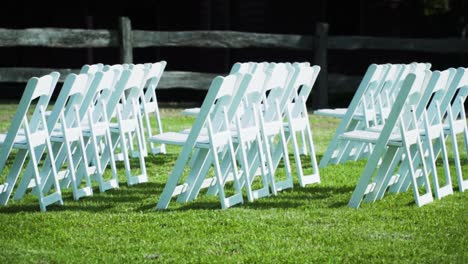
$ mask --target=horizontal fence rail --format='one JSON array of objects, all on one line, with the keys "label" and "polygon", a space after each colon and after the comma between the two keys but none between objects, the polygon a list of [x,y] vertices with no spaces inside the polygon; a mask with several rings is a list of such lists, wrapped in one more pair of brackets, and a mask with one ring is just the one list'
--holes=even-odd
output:
[{"label": "horizontal fence rail", "polygon": [[[266,48],[304,50],[314,50],[314,57],[309,61],[322,67],[319,75],[318,86],[314,91],[315,95],[314,102],[314,107],[326,107],[328,103],[328,93],[337,91],[329,90],[328,87],[339,87],[340,92],[350,92],[357,87],[361,77],[336,74],[328,74],[327,65],[327,50],[387,50],[440,53],[448,54],[453,53],[457,54],[468,53],[468,40],[454,39],[420,39],[350,36],[328,36],[328,23],[317,23],[315,35],[301,35],[254,33],[231,31],[179,31],[175,32],[161,31],[133,30],[129,19],[124,17],[119,20],[118,30],[92,29],[38,28],[20,29],[10,29],[0,28],[0,47],[14,47],[18,46],[58,48],[99,48],[120,47],[121,63],[133,63],[133,48],[162,47],[184,47],[237,49],[248,48]],[[206,90],[215,76],[220,74],[194,72],[174,71],[168,71],[164,73],[158,88],[164,89],[179,88],[185,88]],[[79,69],[26,68],[0,67],[0,82],[26,82],[30,77],[44,75],[54,71],[60,72],[62,81],[68,73],[78,73]]]},{"label": "horizontal fence rail", "polygon": [[95,48],[116,47],[119,45],[118,40],[117,31],[107,30],[70,29],[54,28],[45,28],[15,29],[4,29],[0,28],[0,47],[11,47],[20,46],[39,47],[62,48]]},{"label": "horizontal fence rail", "polygon": [[441,39],[419,38],[397,38],[375,37],[351,36],[328,36],[328,49],[351,50],[359,50],[363,49],[368,50],[386,50],[407,51],[422,52],[445,53],[447,54],[452,53],[468,53],[468,40],[458,39]]},{"label": "horizontal fence rail", "polygon": [[[177,32],[159,31],[133,30],[133,48],[158,47],[191,47],[214,48],[278,48],[302,50],[314,50],[315,36],[256,33],[230,31],[181,31]],[[102,30],[47,28],[13,29],[0,28],[0,47],[13,47],[18,46],[64,48],[96,48],[119,47],[118,30]],[[328,36],[327,48],[341,50],[387,50],[410,51],[444,53],[468,53],[468,40],[457,39],[403,38],[368,37],[358,36]]]},{"label": "horizontal fence rail", "polygon": [[182,31],[176,32],[150,31],[134,30],[133,35],[134,47],[188,47],[211,48],[277,48],[303,50],[313,50],[315,38],[314,36],[293,35],[279,34],[253,33],[230,31]]}]

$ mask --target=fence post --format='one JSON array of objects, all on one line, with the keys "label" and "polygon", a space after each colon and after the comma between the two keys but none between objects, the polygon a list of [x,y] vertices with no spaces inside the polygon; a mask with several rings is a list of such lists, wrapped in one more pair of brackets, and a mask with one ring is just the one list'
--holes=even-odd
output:
[{"label": "fence post", "polygon": [[314,90],[313,107],[315,109],[324,108],[328,107],[328,81],[327,58],[328,32],[329,24],[325,23],[320,22],[316,24],[315,38],[314,64],[320,66],[321,68],[317,81],[318,86],[316,86]]},{"label": "fence post", "polygon": [[133,50],[131,22],[129,18],[127,17],[120,17],[119,20],[119,29],[120,59],[121,63],[133,63]]}]

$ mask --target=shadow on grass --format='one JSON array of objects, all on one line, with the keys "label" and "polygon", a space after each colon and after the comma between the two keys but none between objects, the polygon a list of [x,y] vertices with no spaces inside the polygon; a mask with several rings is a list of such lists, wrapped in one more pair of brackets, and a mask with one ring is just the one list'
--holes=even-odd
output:
[{"label": "shadow on grass", "polygon": [[[337,208],[346,206],[350,195],[347,195],[355,189],[352,187],[337,187],[309,186],[307,187],[295,187],[294,189],[286,190],[279,192],[277,196],[270,195],[272,196],[260,198],[251,202],[249,202],[244,194],[244,204],[232,206],[236,208],[259,210],[282,209],[305,207],[309,206],[309,203],[315,203],[315,206],[325,208]],[[178,204],[175,197],[172,199],[167,210],[160,210],[166,212],[196,210],[220,210],[221,208],[220,202],[217,196],[205,197],[205,194],[201,193],[199,198],[186,204]],[[153,209],[155,204],[139,207],[138,210],[144,211]],[[344,201],[337,201],[337,199],[342,200]]]},{"label": "shadow on grass", "polygon": [[[52,211],[77,211],[100,212],[113,209],[119,207],[125,207],[130,208],[134,205],[140,203],[149,197],[153,198],[162,191],[163,184],[150,182],[127,187],[126,182],[119,182],[121,188],[109,190],[103,193],[100,193],[98,188],[93,188],[94,193],[93,196],[85,197],[80,198],[78,201],[73,200],[71,192],[64,193],[63,196],[64,206],[54,204],[47,206],[47,212]],[[28,195],[24,202],[10,202],[10,204],[5,207],[0,207],[0,214],[7,214],[25,212],[40,212],[40,210],[37,198],[29,194]]]},{"label": "shadow on grass", "polygon": [[[121,182],[121,189],[109,190],[101,194],[97,188],[94,189],[94,195],[89,197],[84,197],[77,201],[72,200],[71,193],[64,194],[64,206],[54,204],[47,207],[48,212],[84,211],[91,212],[115,211],[128,210],[136,212],[145,212],[158,211],[154,208],[160,197],[164,184],[151,182],[127,187],[125,182]],[[295,185],[294,189],[283,190],[276,196],[265,197],[249,202],[244,194],[244,203],[233,207],[237,208],[259,210],[282,209],[305,207],[312,206],[322,208],[337,208],[346,206],[349,198],[349,193],[353,191],[354,187],[335,187],[315,185],[303,188]],[[160,211],[169,211],[210,210],[220,210],[221,207],[218,196],[207,196],[203,190],[197,199],[191,202],[183,204],[177,203],[175,198],[172,199],[168,209]],[[19,204],[11,204],[5,207],[0,208],[0,214],[8,214],[24,212],[40,212],[36,198],[29,197],[27,202]]]}]

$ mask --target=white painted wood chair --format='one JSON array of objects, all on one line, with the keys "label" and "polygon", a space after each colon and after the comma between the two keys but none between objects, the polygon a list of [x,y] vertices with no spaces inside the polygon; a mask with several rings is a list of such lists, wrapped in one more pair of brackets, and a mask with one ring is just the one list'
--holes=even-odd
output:
[{"label": "white painted wood chair", "polygon": [[[66,178],[62,183],[61,187],[65,188],[71,185],[74,199],[77,200],[82,197],[92,195],[92,188],[89,174],[85,173],[84,177],[78,177],[76,171],[81,162],[88,163],[85,145],[82,133],[79,111],[88,90],[89,79],[93,78],[93,74],[70,74],[66,78],[53,107],[46,119],[55,160],[55,167],[58,171],[58,179],[49,179],[49,177],[57,177],[52,174],[53,170],[49,160],[47,157],[41,172],[41,181],[44,183],[42,188],[47,191],[53,182]],[[32,162],[29,162],[24,174],[15,194],[14,198],[18,200],[22,198],[28,187],[34,187],[33,172]],[[36,156],[41,156],[44,154],[37,151]],[[84,187],[80,187],[84,179]]]},{"label": "white painted wood chair", "polygon": [[[462,192],[468,188],[468,180],[464,179],[462,171],[461,155],[458,143],[457,134],[462,136],[465,149],[464,153],[468,158],[468,130],[466,120],[466,115],[464,105],[467,96],[468,76],[468,68],[458,68],[451,84],[451,87],[445,95],[440,105],[441,110],[440,114],[443,118],[443,127],[445,138],[445,142],[450,138],[452,145],[453,154],[455,169],[459,190]],[[438,146],[434,146],[434,155],[437,157],[443,149],[444,146],[436,145]]]},{"label": "white painted wood chair", "polygon": [[[379,78],[369,86],[361,97],[356,111],[352,116],[354,125],[347,128],[352,129],[356,129],[369,128],[377,126],[382,126],[385,122],[391,109],[395,95],[394,94],[399,92],[402,83],[407,74],[413,72],[426,70],[429,64],[421,63],[414,63],[410,64],[388,64],[383,67],[388,67]],[[373,145],[360,142],[348,142],[343,146],[338,146],[338,150],[334,152],[335,158],[332,159],[334,164],[342,163],[351,160],[356,160],[368,157]]]},{"label": "white painted wood chair", "polygon": [[[265,71],[269,64],[259,64],[253,72],[253,76],[241,105],[236,113],[235,126],[235,131],[233,135],[234,144],[237,151],[241,166],[242,179],[242,185],[246,187],[247,196],[249,201],[251,202],[258,198],[265,197],[270,195],[269,184],[272,175],[267,171],[264,153],[264,146],[261,138],[260,129],[259,114],[261,110],[261,102],[263,98],[263,88],[267,77]],[[261,178],[259,186],[256,190],[253,184],[259,169]]]},{"label": "white painted wood chair", "polygon": [[[54,203],[63,204],[60,186],[57,179],[57,171],[53,162],[54,158],[50,141],[48,128],[46,120],[45,112],[57,83],[59,75],[56,71],[39,78],[34,77],[29,80],[27,84],[7,134],[0,136],[1,147],[0,154],[0,172],[4,173],[6,168],[8,158],[13,154],[11,149],[17,149],[12,165],[6,173],[6,179],[4,184],[0,185],[0,204],[6,205],[12,193],[18,179],[24,163],[28,157],[32,163],[34,179],[41,211],[45,211],[47,206]],[[52,172],[54,176],[54,191],[46,193],[42,192],[43,181],[40,173],[41,159],[44,149],[52,163]],[[28,111],[33,109],[34,108],[32,116],[28,117]]]},{"label": "white painted wood chair", "polygon": [[[281,104],[284,97],[288,95],[288,82],[293,75],[294,69],[292,65],[288,63],[273,63],[267,74],[267,79],[263,93],[265,96],[262,102],[261,108],[259,111],[260,131],[265,151],[265,155],[267,163],[267,168],[271,178],[270,183],[271,192],[276,196],[279,191],[293,187],[292,173],[289,158],[287,142],[283,124],[283,113]],[[283,160],[285,177],[280,178],[277,170],[280,160]],[[273,151],[281,152],[276,162],[273,159]],[[279,144],[274,144],[276,140]],[[277,148],[273,149],[274,145]]]},{"label": "white painted wood chair", "polygon": [[[248,62],[250,63],[236,63],[233,67],[233,71],[237,73],[251,73],[252,77],[241,103],[235,111],[235,120],[231,125],[231,130],[234,146],[238,161],[241,166],[241,185],[246,187],[247,196],[249,201],[270,195],[269,184],[271,176],[265,167],[264,146],[260,134],[260,127],[258,114],[262,108],[262,100],[265,98],[264,93],[264,88],[266,81],[266,73],[270,66],[275,66],[275,64]],[[187,202],[195,199],[204,182],[209,182],[210,180],[203,177],[198,177],[204,181],[199,181],[194,184],[191,190],[187,190],[186,193],[190,193],[190,196],[183,194],[178,197],[178,202]],[[207,194],[216,195],[218,189],[214,178]],[[255,190],[252,184],[258,173],[261,178],[260,187]],[[205,166],[201,171],[201,175],[207,175],[209,166]],[[193,154],[190,165],[193,165],[193,161],[196,160],[197,154]],[[200,133],[206,136],[206,127]],[[228,180],[234,180],[231,176]]]},{"label": "white painted wood chair", "polygon": [[[81,124],[87,148],[87,156],[90,164],[83,164],[80,171],[81,175],[88,173],[94,176],[98,183],[100,192],[104,192],[110,189],[114,189],[119,187],[118,177],[114,153],[112,147],[112,142],[110,130],[110,122],[107,108],[116,107],[116,104],[110,105],[111,98],[116,95],[120,91],[116,91],[114,86],[121,74],[119,70],[107,70],[109,71],[96,73],[80,111]],[[109,165],[111,169],[111,177],[105,177],[105,170]],[[106,160],[101,156],[106,155]]]},{"label": "white painted wood chair", "polygon": [[[284,127],[286,134],[286,141],[291,140],[298,178],[301,187],[311,184],[320,182],[320,176],[316,159],[315,151],[306,103],[320,70],[320,66],[311,66],[294,63],[295,72],[290,81],[288,91],[290,95],[285,95],[282,103],[284,115],[287,121]],[[301,154],[309,155],[311,163],[312,173],[308,175],[305,175],[301,159]],[[280,160],[281,151],[276,151],[274,157],[275,168]],[[298,141],[297,134],[300,134],[302,138],[302,143],[306,151],[301,150]]]},{"label": "white painted wood chair", "polygon": [[[106,112],[107,116],[115,116],[117,122],[112,122],[109,124],[112,140],[112,148],[115,155],[120,157],[119,160],[123,160],[128,185],[133,185],[139,183],[147,182],[147,177],[145,161],[144,142],[143,135],[141,135],[141,113],[138,100],[139,100],[142,88],[141,85],[144,75],[144,69],[141,67],[135,67],[130,70],[124,70],[115,86],[113,93],[106,105]],[[139,161],[139,168],[136,170],[132,170],[130,160],[131,153],[129,152],[131,143],[135,145],[137,149],[133,148]],[[102,156],[103,161],[107,163],[111,157],[107,154]],[[136,135],[136,137],[127,136],[132,134]]]},{"label": "white painted wood chair", "polygon": [[356,115],[360,116],[361,99],[371,87],[376,87],[380,85],[381,81],[389,70],[390,65],[381,65],[374,64],[370,65],[348,107],[346,113],[337,129],[322,158],[319,163],[319,167],[324,167],[330,164],[337,164],[342,160],[344,155],[354,155],[354,157],[359,157],[360,153],[357,153],[356,147],[354,150],[355,153],[349,153],[354,149],[349,150],[351,142],[346,143],[346,145],[340,145],[340,141],[339,137],[346,132],[366,128],[366,122],[362,122],[362,118],[355,118]]},{"label": "white painted wood chair", "polygon": [[[453,193],[448,157],[443,130],[443,120],[448,104],[442,100],[448,95],[453,96],[453,91],[456,86],[452,81],[456,75],[456,70],[452,68],[441,72],[437,71],[433,72],[422,97],[414,114],[420,118],[419,123],[422,131],[421,135],[424,152],[428,166],[427,171],[432,177],[432,184],[434,195],[438,200],[445,196]],[[408,160],[399,167],[397,174],[387,177],[389,183],[388,184],[390,192],[397,192],[406,191],[411,183],[409,165]],[[442,186],[437,172],[436,161],[441,151],[444,170],[445,180],[445,185]],[[406,159],[401,153],[395,161]],[[375,198],[380,199],[383,195],[383,190]],[[417,160],[412,162],[414,166],[418,166]],[[434,151],[438,148],[440,151]]]},{"label": "white painted wood chair", "polygon": [[452,104],[448,109],[448,114],[445,127],[444,125],[444,133],[450,137],[451,139],[455,162],[459,191],[462,192],[468,189],[468,179],[464,179],[462,171],[461,155],[458,145],[457,135],[461,135],[463,138],[464,147],[465,159],[468,158],[468,128],[466,119],[466,115],[464,106],[466,99],[468,95],[468,81],[467,83],[468,74],[465,74],[465,83],[459,90]]},{"label": "white painted wood chair", "polygon": [[[348,206],[358,208],[362,200],[366,195],[366,201],[374,201],[379,193],[388,187],[387,183],[391,184],[386,178],[394,168],[394,161],[402,150],[406,158],[405,160],[408,164],[415,202],[417,206],[422,206],[433,201],[433,198],[421,138],[421,130],[416,112],[421,96],[421,88],[428,77],[431,73],[427,72],[423,74],[408,74],[404,81],[399,93],[386,122],[381,132],[365,130],[356,130],[344,133],[339,138],[343,140],[351,140],[368,142],[374,144],[374,147],[348,205]],[[420,184],[418,184],[418,178],[423,182],[424,188],[420,190]]]},{"label": "white painted wood chair", "polygon": [[[199,189],[208,187],[214,184],[212,179],[205,180],[206,174],[204,169],[213,165],[215,174],[215,182],[222,209],[243,202],[242,192],[239,180],[239,174],[232,140],[230,123],[234,120],[235,111],[239,106],[252,75],[243,75],[239,73],[224,77],[218,76],[213,80],[195,121],[189,133],[166,132],[152,137],[151,140],[155,142],[182,146],[182,150],[169,177],[156,207],[158,209],[166,209],[172,197],[177,196],[183,201],[192,194],[188,192],[199,192]],[[226,181],[231,177],[234,181],[234,194],[229,197],[226,196],[225,189]],[[189,165],[190,169],[189,174],[184,178],[184,169]],[[191,155],[196,155],[196,159],[193,164],[189,164]],[[207,136],[201,133],[203,128],[207,128]],[[192,188],[197,185],[200,188]]]},{"label": "white painted wood chair", "polygon": [[[88,78],[87,91],[79,109],[76,119],[81,121],[75,126],[80,126],[86,150],[85,155],[74,155],[75,160],[77,182],[81,182],[83,178],[90,177],[98,182],[100,192],[119,187],[117,171],[112,145],[109,124],[109,119],[106,112],[106,106],[114,92],[114,86],[121,74],[119,69],[110,70],[103,72],[93,68],[92,72],[93,78]],[[56,167],[69,166],[66,163],[68,155],[64,148],[61,148],[56,157]],[[68,186],[71,182],[71,177],[66,177],[62,179],[62,186]],[[110,177],[106,176],[105,171],[108,165],[111,169],[111,173]],[[51,185],[51,176],[44,188],[47,190]],[[101,156],[107,152],[108,160],[104,161]],[[75,147],[70,152],[80,151]],[[71,176],[63,173],[59,176]],[[55,137],[59,137],[59,133],[55,133]]]},{"label": "white painted wood chair", "polygon": [[[141,122],[143,125],[141,133],[143,136],[145,143],[145,151],[147,152],[146,148],[149,147],[149,151],[153,154],[166,153],[165,145],[161,144],[157,146],[149,140],[155,133],[159,134],[163,133],[163,129],[159,109],[156,93],[156,89],[165,69],[167,62],[165,61],[159,61],[161,62],[146,64],[145,78],[144,76],[142,86],[142,92],[140,96],[141,114],[143,121]],[[153,132],[151,124],[152,117],[157,126],[157,133]]]}]

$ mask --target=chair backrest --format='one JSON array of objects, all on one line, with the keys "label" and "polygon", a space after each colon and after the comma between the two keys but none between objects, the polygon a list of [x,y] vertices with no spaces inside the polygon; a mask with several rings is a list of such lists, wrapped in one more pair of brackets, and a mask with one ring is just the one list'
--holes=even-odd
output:
[{"label": "chair backrest", "polygon": [[230,74],[242,73],[241,74],[251,73],[254,71],[257,66],[257,63],[251,62],[246,62],[242,63],[238,62],[232,65],[229,75]]},{"label": "chair backrest", "polygon": [[348,107],[348,109],[343,119],[342,123],[346,128],[355,115],[357,110],[363,107],[362,104],[364,99],[370,91],[376,90],[380,86],[382,81],[387,74],[390,69],[390,64],[383,64],[379,65],[375,64],[371,64],[368,68]]},{"label": "chair backrest", "polygon": [[111,70],[116,72],[117,74],[114,79],[115,81],[113,85],[114,88],[116,84],[121,77],[122,72],[130,67],[129,66],[128,64],[116,64],[114,65],[105,65],[102,70],[103,71],[111,71]]},{"label": "chair backrest", "polygon": [[[225,114],[229,120],[232,121],[235,114],[239,109],[240,103],[241,103],[247,88],[250,81],[253,76],[249,74],[243,75],[239,73],[235,73],[227,76],[223,78],[222,83],[219,87],[217,97],[211,109],[209,117],[213,126],[213,133],[224,129],[228,129],[230,124],[225,124]],[[246,79],[248,81],[246,84]]]},{"label": "chair backrest", "polygon": [[131,70],[124,70],[121,75],[120,78],[115,85],[115,88],[107,104],[106,108],[106,112],[109,117],[113,116],[118,104],[121,100],[125,103],[122,107],[122,117],[126,118],[133,114],[133,109],[131,105],[137,101],[140,95],[141,89],[141,85],[144,75],[144,69],[141,67],[135,67]]},{"label": "chair backrest", "polygon": [[387,106],[391,104],[391,94],[393,94],[397,88],[397,84],[400,80],[404,72],[409,66],[410,65],[398,64],[391,64],[388,71],[385,75],[381,84],[381,88],[380,91],[376,93],[376,96],[380,96],[377,98],[381,101]]},{"label": "chair backrest", "polygon": [[294,69],[291,64],[287,63],[271,63],[267,71],[267,76],[265,84],[263,88],[263,94],[266,96],[263,100],[264,111],[265,113],[264,120],[267,122],[274,120],[277,120],[282,113],[278,113],[279,109],[276,108],[280,106],[281,101],[284,97],[286,92],[288,81],[291,77],[294,72]]},{"label": "chair backrest", "polygon": [[252,79],[250,83],[246,93],[244,97],[245,105],[245,107],[250,108],[252,105],[260,103],[262,99],[263,91],[263,87],[266,81],[267,76],[265,71],[268,66],[267,64],[258,64],[256,68],[249,74],[252,74]]},{"label": "chair backrest", "polygon": [[264,65],[261,66],[256,68],[256,69],[252,75],[252,78],[250,82],[244,95],[243,102],[239,107],[237,111],[238,115],[242,116],[241,123],[242,128],[249,127],[253,125],[257,125],[256,122],[257,112],[260,108],[261,102],[263,98],[263,86],[266,80],[266,74],[263,68]]},{"label": "chair backrest", "polygon": [[464,104],[468,95],[468,85],[465,85],[456,90],[458,90],[458,91],[454,98],[451,108],[452,116],[455,119],[459,119],[466,120],[466,117],[465,108]]},{"label": "chair backrest", "polygon": [[288,103],[294,103],[292,106],[291,113],[293,117],[299,116],[301,113],[305,114],[306,109],[304,109],[305,104],[312,90],[314,84],[318,76],[320,70],[320,66],[302,66],[297,64],[293,66],[296,68],[295,73],[289,83],[288,91],[289,95],[284,96],[284,98],[281,104],[283,108],[287,106]]},{"label": "chair backrest", "polygon": [[[428,81],[433,73],[422,68],[417,71],[409,74],[416,76],[409,92],[406,96],[399,119],[399,121],[394,127],[394,132],[398,132],[403,127],[398,127],[402,124],[404,125],[403,129],[407,131],[417,128],[417,118],[420,118],[415,114],[417,114],[416,109],[421,108],[426,108],[427,102],[420,100],[424,97],[423,94],[431,94],[436,85],[428,86]],[[400,91],[397,98],[406,92],[405,91]],[[393,107],[390,113],[390,115],[393,111]]]},{"label": "chair backrest", "polygon": [[79,116],[83,122],[84,121],[88,120],[85,118],[88,112],[91,111],[93,120],[97,122],[98,121],[102,120],[104,114],[105,106],[109,101],[114,92],[114,84],[116,80],[120,74],[119,70],[112,70],[104,72],[97,72],[94,76],[92,83],[91,83],[85,98],[79,112]]},{"label": "chair backrest", "polygon": [[155,102],[156,98],[155,90],[161,78],[167,63],[166,61],[161,61],[159,62],[145,65],[145,75],[143,79],[142,84],[144,90],[143,97],[145,103],[154,102]]},{"label": "chair backrest", "polygon": [[75,120],[76,114],[75,116],[74,109],[79,110],[88,91],[88,86],[89,80],[93,78],[93,74],[88,74],[84,73],[82,74],[71,74],[67,76],[61,89],[50,115],[47,119],[48,127],[49,131],[52,131],[56,125],[59,119],[62,112],[63,112],[66,118],[66,123],[70,125],[76,122],[81,122],[81,120]]},{"label": "chair backrest", "polygon": [[[421,89],[420,87],[423,83],[425,78],[431,73],[426,71],[424,74],[419,74],[409,73],[404,80],[402,86],[395,102],[391,110],[387,120],[378,139],[372,155],[376,155],[381,156],[385,149],[387,144],[390,139],[390,135],[395,132],[400,133],[401,129],[400,124],[405,116],[413,116],[414,114],[412,110],[418,107],[417,106],[418,100],[412,100],[411,97],[413,98],[419,94]],[[403,129],[410,130],[412,125],[408,122],[403,121],[404,125]],[[409,117],[404,119],[409,120]]]},{"label": "chair backrest", "polygon": [[89,65],[87,64],[82,66],[81,70],[80,68],[80,73],[89,73],[94,74],[99,71],[102,71],[104,67],[105,66],[101,63],[97,63],[99,64],[95,64]]},{"label": "chair backrest", "polygon": [[390,90],[389,93],[389,104],[391,104],[394,102],[404,80],[409,73],[415,73],[423,71],[428,70],[430,69],[431,65],[430,63],[418,63],[414,62],[409,64],[404,64],[402,70],[398,75],[394,84]]},{"label": "chair backrest", "polygon": [[195,141],[200,134],[200,132],[208,118],[212,119],[213,131],[216,132],[222,129],[227,129],[224,120],[225,109],[227,112],[228,119],[233,119],[234,115],[242,100],[252,76],[249,74],[244,75],[237,73],[223,77],[219,76],[214,78],[207,93],[200,109],[200,113],[198,114],[190,131],[184,148],[193,149]]},{"label": "chair backrest", "polygon": [[[59,78],[60,74],[57,72],[53,72],[39,78],[35,77],[31,78],[27,83],[19,104],[1,148],[0,153],[0,172],[3,171],[6,161],[13,147],[14,141],[16,136],[20,131],[23,125],[23,119],[28,118],[29,131],[34,132],[43,127],[47,126],[47,124],[43,124],[43,115],[48,105]],[[35,108],[31,117],[27,118],[28,113],[34,101],[37,101]]]},{"label": "chair backrest", "polygon": [[441,105],[446,93],[449,93],[452,86],[450,85],[453,78],[456,72],[455,68],[450,68],[441,72],[437,71],[432,72],[431,77],[426,86],[425,91],[421,97],[420,102],[416,110],[416,114],[419,118],[425,110],[429,115],[429,124],[433,124],[437,117],[438,113],[438,109]]},{"label": "chair backrest", "polygon": [[464,111],[463,106],[458,104],[453,104],[454,98],[458,97],[463,99],[463,91],[465,90],[464,86],[468,86],[468,68],[463,68],[461,67],[457,69],[452,81],[449,89],[442,100],[441,106],[445,106],[445,109],[441,108],[442,114],[447,113],[449,106],[454,118]]}]

